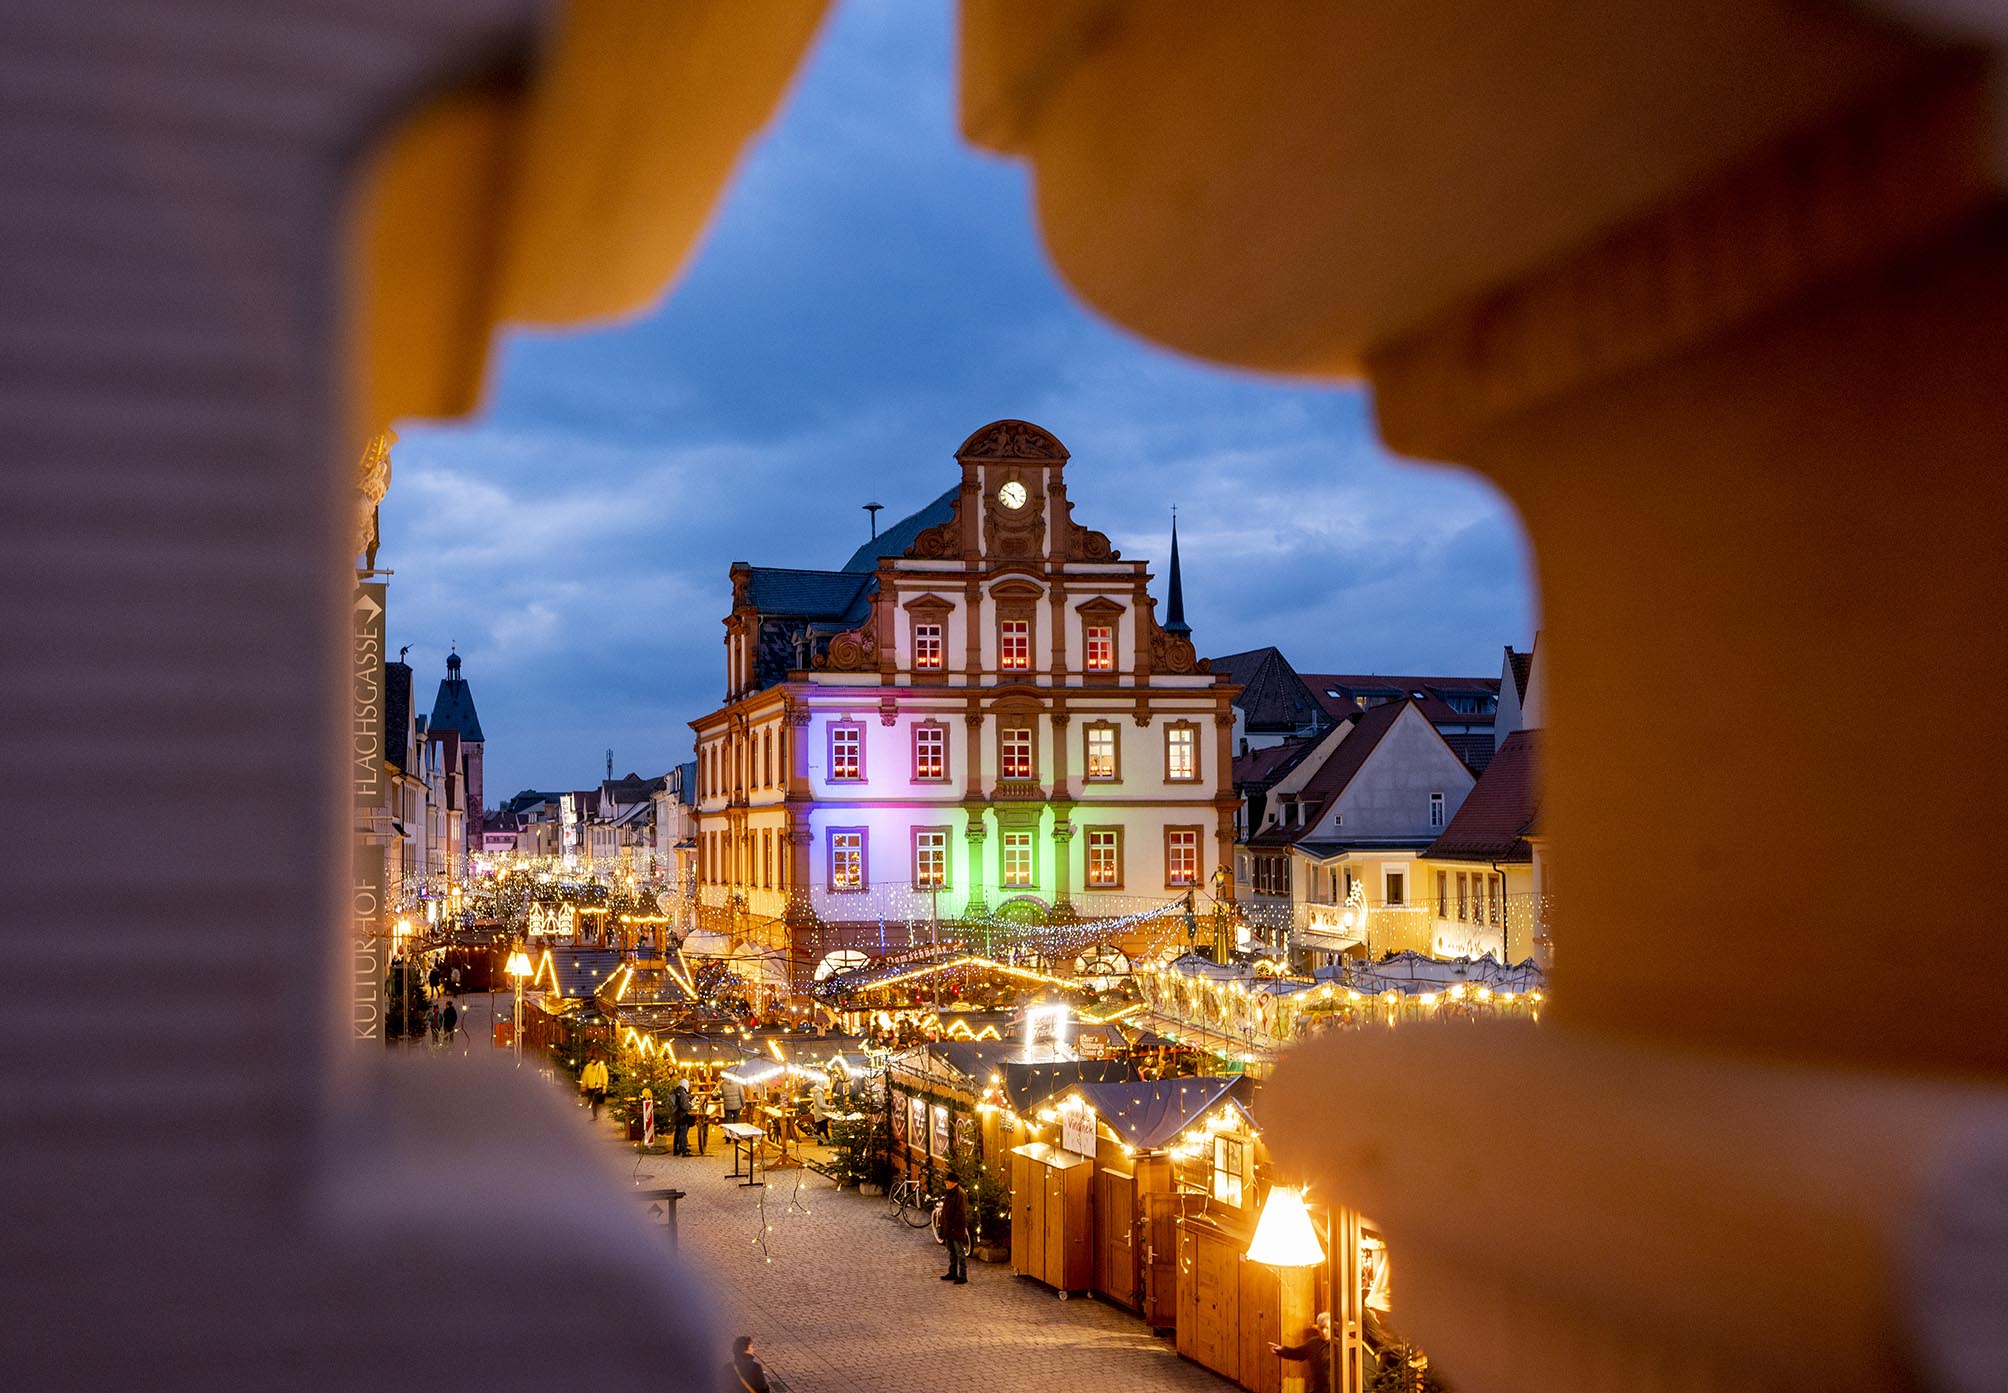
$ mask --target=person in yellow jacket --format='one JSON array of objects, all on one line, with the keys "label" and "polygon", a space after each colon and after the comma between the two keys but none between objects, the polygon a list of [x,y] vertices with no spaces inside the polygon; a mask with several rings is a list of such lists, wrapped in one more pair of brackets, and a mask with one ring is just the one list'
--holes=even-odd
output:
[{"label": "person in yellow jacket", "polygon": [[585,1066],[580,1077],[580,1086],[589,1103],[592,1118],[596,1121],[599,1109],[605,1098],[609,1085],[609,1077],[606,1063],[602,1058],[594,1057]]}]

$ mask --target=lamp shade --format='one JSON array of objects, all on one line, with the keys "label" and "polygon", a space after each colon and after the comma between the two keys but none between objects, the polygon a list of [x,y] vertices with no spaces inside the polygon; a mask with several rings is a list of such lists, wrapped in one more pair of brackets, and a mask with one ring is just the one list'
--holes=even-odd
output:
[{"label": "lamp shade", "polygon": [[530,976],[532,969],[527,954],[519,950],[511,954],[506,965],[506,974],[519,978]]},{"label": "lamp shade", "polygon": [[1275,1267],[1298,1267],[1319,1265],[1325,1260],[1325,1254],[1298,1189],[1276,1186],[1269,1191],[1247,1256],[1250,1260]]}]

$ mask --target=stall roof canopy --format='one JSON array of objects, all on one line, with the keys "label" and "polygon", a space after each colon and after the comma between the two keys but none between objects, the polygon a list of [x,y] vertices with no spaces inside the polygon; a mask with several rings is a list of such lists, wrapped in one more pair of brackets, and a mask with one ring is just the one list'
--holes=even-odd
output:
[{"label": "stall roof canopy", "polygon": [[622,955],[618,949],[561,946],[548,949],[539,963],[531,985],[560,998],[589,998],[595,995],[599,985],[621,967]]},{"label": "stall roof canopy", "polygon": [[1315,974],[1322,980],[1342,980],[1346,985],[1369,994],[1393,989],[1408,994],[1437,992],[1454,985],[1483,986],[1496,991],[1545,991],[1546,977],[1530,957],[1517,964],[1502,964],[1488,954],[1476,959],[1438,959],[1409,950],[1368,965],[1339,964]]},{"label": "stall roof canopy", "polygon": [[681,974],[661,968],[642,968],[624,966],[603,980],[600,994],[610,997],[617,1005],[635,1007],[657,1005],[686,1005],[695,1003],[695,995]]},{"label": "stall roof canopy", "polygon": [[1144,1082],[1083,1082],[1065,1090],[1069,1095],[1081,1097],[1125,1144],[1139,1151],[1158,1151],[1172,1144],[1187,1129],[1223,1103],[1228,1103],[1253,1123],[1243,1098],[1248,1087],[1242,1077],[1184,1077]]},{"label": "stall roof canopy", "polygon": [[980,1092],[994,1075],[1000,1082],[1007,1104],[1018,1113],[1037,1106],[1055,1093],[1077,1083],[1127,1080],[1133,1077],[1133,1070],[1126,1062],[1111,1060],[1084,1060],[1056,1057],[1049,1048],[1029,1053],[1016,1041],[975,1043],[967,1041],[939,1041],[924,1045],[921,1050],[970,1082],[972,1092]]}]

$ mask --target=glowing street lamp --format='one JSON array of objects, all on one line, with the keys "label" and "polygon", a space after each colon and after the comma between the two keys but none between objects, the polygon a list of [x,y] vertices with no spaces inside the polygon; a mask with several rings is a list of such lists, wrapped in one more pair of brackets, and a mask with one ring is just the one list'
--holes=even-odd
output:
[{"label": "glowing street lamp", "polygon": [[1269,1192],[1247,1253],[1248,1260],[1279,1268],[1316,1266],[1325,1262],[1325,1252],[1298,1189],[1274,1185]]},{"label": "glowing street lamp", "polygon": [[514,1020],[512,1036],[517,1066],[521,1064],[522,1048],[521,1044],[524,982],[533,970],[526,952],[519,948],[512,953],[507,961],[505,971],[514,979]]}]

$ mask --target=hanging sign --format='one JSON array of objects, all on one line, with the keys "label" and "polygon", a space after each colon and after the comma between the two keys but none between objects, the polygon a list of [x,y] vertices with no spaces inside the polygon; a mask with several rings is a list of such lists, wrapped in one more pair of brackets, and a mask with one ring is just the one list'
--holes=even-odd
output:
[{"label": "hanging sign", "polygon": [[1063,1104],[1060,1110],[1062,1146],[1065,1150],[1092,1158],[1096,1149],[1096,1114],[1089,1106],[1076,1099]]},{"label": "hanging sign", "polygon": [[351,714],[347,749],[356,835],[353,848],[350,927],[352,966],[350,985],[352,1039],[361,1042],[381,1039],[383,983],[388,965],[382,961],[381,933],[386,912],[385,826],[390,815],[385,796],[384,609],[385,585],[375,582],[357,584],[351,615],[350,634]]},{"label": "hanging sign", "polygon": [[944,1105],[934,1105],[931,1110],[931,1124],[929,1136],[929,1154],[936,1157],[945,1158],[950,1155],[950,1110]]}]

